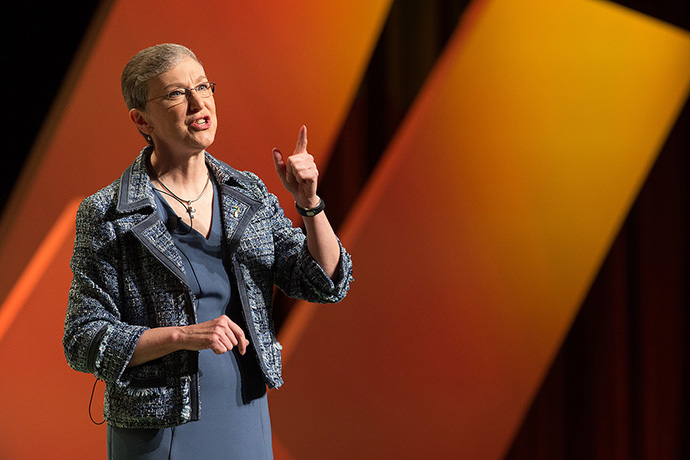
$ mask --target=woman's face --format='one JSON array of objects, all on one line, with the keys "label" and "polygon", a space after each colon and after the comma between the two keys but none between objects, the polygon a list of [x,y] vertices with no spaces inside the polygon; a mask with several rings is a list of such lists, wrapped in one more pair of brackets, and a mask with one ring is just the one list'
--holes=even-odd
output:
[{"label": "woman's face", "polygon": [[148,102],[145,110],[132,109],[130,115],[139,129],[152,137],[156,151],[160,153],[166,151],[172,154],[192,154],[204,150],[214,142],[217,125],[214,96],[202,97],[195,91],[188,91],[187,96],[182,98],[181,102],[172,102],[165,96],[178,89],[182,90],[194,88],[200,84],[208,81],[200,64],[192,58],[185,58],[173,68],[148,80]]}]

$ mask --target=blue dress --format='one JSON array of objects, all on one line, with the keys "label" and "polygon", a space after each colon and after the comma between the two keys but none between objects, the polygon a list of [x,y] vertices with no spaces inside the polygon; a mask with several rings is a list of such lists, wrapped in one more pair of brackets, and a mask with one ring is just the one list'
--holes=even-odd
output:
[{"label": "blue dress", "polygon": [[[210,350],[199,351],[200,419],[173,428],[155,429],[128,429],[107,425],[108,460],[155,460],[220,459],[273,460],[270,424],[265,384],[251,343],[244,356],[234,350],[218,356]],[[223,261],[222,229],[217,189],[214,183],[213,214],[210,234],[208,239],[179,219],[167,202],[156,192],[157,205],[161,217],[171,231],[173,239],[181,254],[190,286],[198,300],[197,315],[199,323],[214,319],[225,313],[246,331],[239,298]]]}]

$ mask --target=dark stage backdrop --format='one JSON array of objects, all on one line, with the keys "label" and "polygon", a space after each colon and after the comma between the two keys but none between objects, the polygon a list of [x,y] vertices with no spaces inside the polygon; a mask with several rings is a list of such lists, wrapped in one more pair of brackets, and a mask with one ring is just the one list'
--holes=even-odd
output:
[{"label": "dark stage backdrop", "polygon": [[[517,430],[513,433],[504,459],[583,459],[690,459],[690,312],[690,264],[689,260],[690,212],[690,107],[686,101],[631,209],[614,240],[578,312]],[[330,146],[328,165],[323,171],[321,193],[328,204],[328,215],[338,230],[358,210],[353,208],[401,127],[471,2],[407,0],[392,2],[355,92]],[[11,21],[25,31],[21,46],[12,46],[11,63],[17,73],[3,73],[3,84],[12,110],[7,111],[6,126],[16,126],[8,133],[10,154],[5,156],[0,197],[6,213],[13,210],[8,204],[20,171],[31,171],[29,156],[63,84],[69,81],[67,70],[78,71],[95,32],[88,27],[101,27],[112,3],[85,2],[73,12],[54,4],[14,6]],[[616,3],[690,32],[690,8],[685,0],[632,1]],[[298,307],[277,292],[276,326],[279,330]],[[4,440],[0,432],[0,459]],[[432,388],[445,382],[430,382]]]}]

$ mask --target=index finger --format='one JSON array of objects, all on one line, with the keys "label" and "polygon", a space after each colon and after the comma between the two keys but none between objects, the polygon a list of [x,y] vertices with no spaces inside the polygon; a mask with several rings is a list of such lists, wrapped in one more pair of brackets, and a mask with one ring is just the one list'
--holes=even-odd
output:
[{"label": "index finger", "polygon": [[302,125],[300,129],[297,144],[295,149],[295,153],[299,153],[306,152],[307,150],[307,129],[305,125]]}]

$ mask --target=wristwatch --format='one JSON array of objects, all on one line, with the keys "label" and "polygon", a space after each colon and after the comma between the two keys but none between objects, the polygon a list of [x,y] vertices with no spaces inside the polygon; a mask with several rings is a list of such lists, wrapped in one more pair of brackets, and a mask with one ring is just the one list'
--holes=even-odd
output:
[{"label": "wristwatch", "polygon": [[302,208],[295,202],[296,209],[299,214],[306,217],[312,217],[318,214],[325,209],[325,205],[324,200],[320,198],[319,204],[315,207],[310,209],[306,209]]}]

